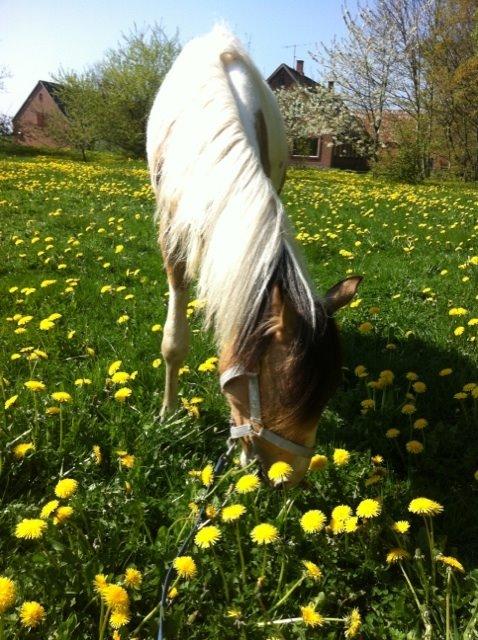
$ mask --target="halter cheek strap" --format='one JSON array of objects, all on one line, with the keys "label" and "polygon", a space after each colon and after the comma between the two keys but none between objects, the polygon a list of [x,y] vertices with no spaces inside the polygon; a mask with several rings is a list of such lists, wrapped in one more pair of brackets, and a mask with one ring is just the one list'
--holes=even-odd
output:
[{"label": "halter cheek strap", "polygon": [[[220,378],[221,390],[224,392],[226,385],[231,381],[239,377],[246,376],[248,380],[249,404],[249,418],[250,422],[236,426],[234,425],[230,427],[230,439],[233,440],[245,437],[258,438],[266,441],[294,455],[310,459],[314,454],[314,450],[310,448],[296,443],[289,440],[266,428],[262,425],[260,397],[258,375],[257,373],[246,371],[241,365],[236,365],[224,371]],[[258,428],[253,428],[257,425]]]}]

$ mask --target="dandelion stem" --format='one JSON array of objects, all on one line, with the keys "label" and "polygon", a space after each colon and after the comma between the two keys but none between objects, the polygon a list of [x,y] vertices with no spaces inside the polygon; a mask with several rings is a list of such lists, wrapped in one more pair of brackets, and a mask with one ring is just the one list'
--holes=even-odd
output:
[{"label": "dandelion stem", "polygon": [[244,586],[246,582],[246,574],[244,557],[242,547],[239,527],[239,523],[237,521],[236,523],[236,535],[241,566],[241,574]]},{"label": "dandelion stem", "polygon": [[104,640],[104,637],[107,623],[108,619],[111,609],[111,607],[108,607],[104,616],[100,626],[99,633],[99,640]]},{"label": "dandelion stem", "polygon": [[301,584],[305,578],[305,575],[303,575],[293,585],[281,599],[272,607],[271,612],[275,611],[278,608],[284,603]]},{"label": "dandelion stem", "polygon": [[427,638],[431,637],[431,625],[429,619],[429,614],[427,610],[420,602],[417,595],[415,590],[401,562],[398,562],[403,575],[416,603],[420,616],[424,625],[426,634],[423,638]]},{"label": "dandelion stem", "polygon": [[451,640],[450,615],[450,609],[451,587],[451,575],[452,571],[451,568],[447,568],[446,598],[445,600],[446,612],[446,640]]},{"label": "dandelion stem", "polygon": [[433,528],[432,519],[428,522],[426,517],[424,517],[425,526],[429,545],[430,558],[432,579],[432,585],[435,585],[435,575],[434,550],[434,541]]},{"label": "dandelion stem", "polygon": [[60,402],[59,412],[60,410],[59,417],[59,447],[60,451],[62,450],[63,440],[63,412],[62,407]]},{"label": "dandelion stem", "polygon": [[0,640],[4,640],[5,639],[4,630],[3,617],[4,616],[0,615]]},{"label": "dandelion stem", "polygon": [[213,547],[211,547],[212,552],[214,556],[216,563],[217,566],[222,579],[224,591],[224,594],[227,602],[229,602],[230,598],[229,591],[226,579],[221,564],[218,559]]}]

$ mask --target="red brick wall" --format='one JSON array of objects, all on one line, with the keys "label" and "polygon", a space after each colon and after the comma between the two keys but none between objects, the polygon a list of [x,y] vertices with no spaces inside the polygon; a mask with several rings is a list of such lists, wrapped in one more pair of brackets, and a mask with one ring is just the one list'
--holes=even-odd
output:
[{"label": "red brick wall", "polygon": [[14,131],[14,137],[16,142],[30,146],[49,146],[54,147],[59,145],[48,135],[47,125],[48,115],[61,113],[57,104],[44,87],[38,85],[34,93],[30,98],[20,115],[14,119],[13,123]]}]

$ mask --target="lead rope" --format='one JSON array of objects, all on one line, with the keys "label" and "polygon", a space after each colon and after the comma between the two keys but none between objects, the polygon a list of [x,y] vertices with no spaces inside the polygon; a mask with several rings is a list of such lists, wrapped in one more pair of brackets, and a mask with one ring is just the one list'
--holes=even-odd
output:
[{"label": "lead rope", "polygon": [[[159,612],[157,640],[164,640],[164,628],[165,610],[166,602],[173,573],[173,564],[171,563],[166,573],[162,586],[162,593],[159,605]],[[205,505],[200,510],[195,523],[187,537],[178,549],[175,557],[182,556],[190,544],[192,537],[198,530],[203,521],[205,512]],[[228,440],[228,449],[220,455],[214,468],[214,478],[220,475],[226,466],[235,447],[236,441]]]}]

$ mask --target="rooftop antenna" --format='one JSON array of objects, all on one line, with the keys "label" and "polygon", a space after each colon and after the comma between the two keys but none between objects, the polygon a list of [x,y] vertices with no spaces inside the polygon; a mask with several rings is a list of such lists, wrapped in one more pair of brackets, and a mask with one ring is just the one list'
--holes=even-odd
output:
[{"label": "rooftop antenna", "polygon": [[296,51],[297,47],[308,46],[315,44],[316,43],[311,42],[309,43],[300,43],[288,45],[283,46],[282,48],[291,49],[292,47],[293,51],[293,68],[295,68],[296,58]]}]

